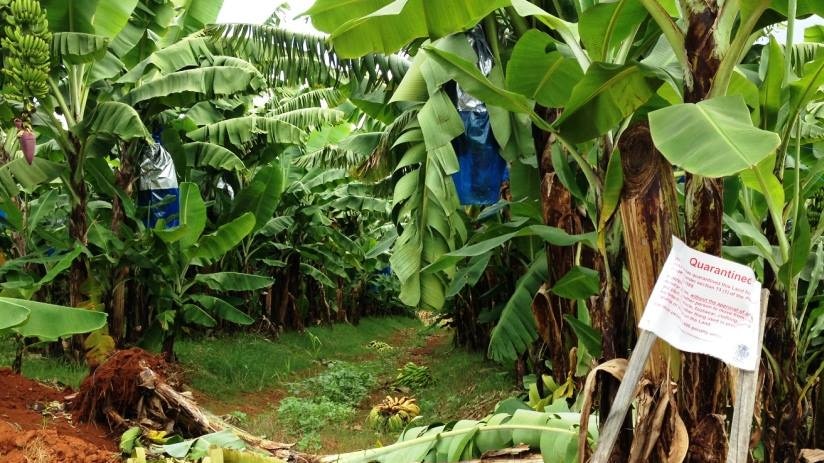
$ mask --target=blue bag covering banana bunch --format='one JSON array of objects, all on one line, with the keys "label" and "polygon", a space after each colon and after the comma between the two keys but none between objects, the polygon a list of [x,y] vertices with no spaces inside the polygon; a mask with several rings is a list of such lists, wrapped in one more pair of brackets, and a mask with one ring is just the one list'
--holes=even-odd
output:
[{"label": "blue bag covering banana bunch", "polygon": [[[500,189],[503,182],[508,179],[507,162],[499,155],[499,149],[493,135],[486,105],[482,101],[467,93],[457,86],[456,91],[456,105],[464,125],[465,133],[454,140],[454,144],[459,163],[460,169],[453,177],[461,204],[468,205],[487,205],[496,203],[500,197]],[[478,57],[477,66],[484,75],[488,75],[491,71],[494,63],[490,49],[481,27],[477,26],[466,34],[467,39]]]},{"label": "blue bag covering banana bunch", "polygon": [[171,227],[179,225],[179,190],[175,167],[170,153],[163,148],[157,135],[153,145],[147,145],[141,153],[140,162],[140,173],[138,197],[138,205],[148,209],[143,223],[148,227],[153,228],[161,218],[165,220],[166,226]]}]

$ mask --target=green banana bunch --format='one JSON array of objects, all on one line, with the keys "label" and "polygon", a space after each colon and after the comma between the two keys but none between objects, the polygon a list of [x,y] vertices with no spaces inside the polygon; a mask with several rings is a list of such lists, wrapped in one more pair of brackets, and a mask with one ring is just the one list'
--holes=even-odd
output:
[{"label": "green banana bunch", "polygon": [[410,362],[398,370],[398,374],[395,381],[395,386],[413,388],[413,389],[420,388],[430,385],[434,382],[428,367],[424,366],[419,366],[414,363]]},{"label": "green banana bunch", "polygon": [[381,404],[373,407],[367,419],[367,423],[372,429],[394,432],[402,431],[409,422],[420,414],[420,409],[414,398],[405,397],[395,398],[388,395]]},{"label": "green banana bunch", "polygon": [[45,13],[38,0],[2,0],[0,6],[5,24],[0,45],[3,55],[2,71],[4,78],[2,92],[10,100],[22,103],[30,110],[34,107],[33,100],[44,97],[48,92],[48,76],[50,65],[50,50],[51,34],[48,30],[48,24]]}]

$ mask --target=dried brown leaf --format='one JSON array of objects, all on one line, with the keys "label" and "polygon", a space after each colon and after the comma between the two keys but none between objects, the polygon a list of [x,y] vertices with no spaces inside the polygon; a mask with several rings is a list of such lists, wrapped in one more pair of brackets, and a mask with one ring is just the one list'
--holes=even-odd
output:
[{"label": "dried brown leaf", "polygon": [[689,436],[685,425],[681,417],[677,412],[677,407],[672,409],[673,415],[673,420],[674,424],[673,437],[670,447],[667,459],[667,463],[682,463],[686,457],[689,446]]},{"label": "dried brown leaf", "polygon": [[584,463],[586,456],[586,442],[588,425],[593,399],[593,394],[596,384],[597,372],[602,371],[608,373],[620,381],[623,379],[628,363],[627,359],[613,359],[603,363],[590,371],[585,382],[582,392],[583,400],[580,418],[579,437],[578,441],[579,453],[579,463]]},{"label": "dried brown leaf", "polygon": [[537,327],[537,331],[545,343],[550,343],[554,339],[560,339],[560,330],[559,322],[556,318],[552,307],[551,294],[548,286],[543,284],[534,297],[532,303],[532,311]]},{"label": "dried brown leaf", "polygon": [[824,462],[824,450],[818,449],[801,449],[800,456],[801,460],[805,463],[815,463]]}]

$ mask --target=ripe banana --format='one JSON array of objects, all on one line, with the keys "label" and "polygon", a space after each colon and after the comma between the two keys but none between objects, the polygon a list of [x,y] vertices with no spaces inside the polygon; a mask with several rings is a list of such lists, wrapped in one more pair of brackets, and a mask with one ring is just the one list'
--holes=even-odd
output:
[{"label": "ripe banana", "polygon": [[396,432],[401,430],[414,418],[420,414],[420,409],[414,398],[405,397],[395,398],[388,395],[380,404],[373,407],[367,419],[367,424],[375,429],[381,429]]}]

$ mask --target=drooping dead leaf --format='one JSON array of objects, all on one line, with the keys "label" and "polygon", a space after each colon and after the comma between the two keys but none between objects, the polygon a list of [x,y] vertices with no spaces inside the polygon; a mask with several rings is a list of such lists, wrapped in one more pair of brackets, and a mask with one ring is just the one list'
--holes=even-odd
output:
[{"label": "drooping dead leaf", "polygon": [[115,350],[115,340],[102,329],[89,334],[84,341],[84,348],[86,349],[85,358],[89,366],[96,367],[104,362]]},{"label": "drooping dead leaf", "polygon": [[602,371],[608,373],[614,377],[619,381],[623,379],[628,363],[627,359],[612,359],[592,369],[588,375],[582,393],[584,399],[582,405],[580,420],[578,444],[579,450],[579,463],[585,462],[587,451],[586,444],[588,424],[593,400],[593,394],[596,382],[597,372]]},{"label": "drooping dead leaf", "polygon": [[689,446],[689,436],[685,425],[681,417],[677,412],[677,407],[673,407],[673,412],[675,412],[673,416],[674,425],[673,438],[670,447],[667,459],[667,463],[682,463],[686,457]]},{"label": "drooping dead leaf", "polygon": [[[665,383],[661,388],[664,392],[660,397],[654,409],[654,413],[647,415],[647,419],[643,423],[643,431],[640,433],[636,431],[635,437],[630,454],[629,463],[649,461],[649,457],[657,442],[661,434],[661,430],[664,423],[664,418],[671,403],[669,399],[668,391],[668,387]],[[639,434],[643,435],[643,440],[639,440]]]},{"label": "drooping dead leaf", "polygon": [[657,405],[658,388],[650,380],[645,379],[642,384],[638,394],[635,410],[635,420],[636,420],[630,452],[629,461],[638,461],[643,451],[646,447],[646,443],[649,437],[649,430],[651,422],[654,416]]},{"label": "drooping dead leaf", "polygon": [[555,340],[561,339],[560,321],[556,319],[554,312],[552,309],[551,294],[548,286],[543,284],[534,297],[532,303],[532,310],[537,326],[537,331],[545,343],[549,343]]}]

